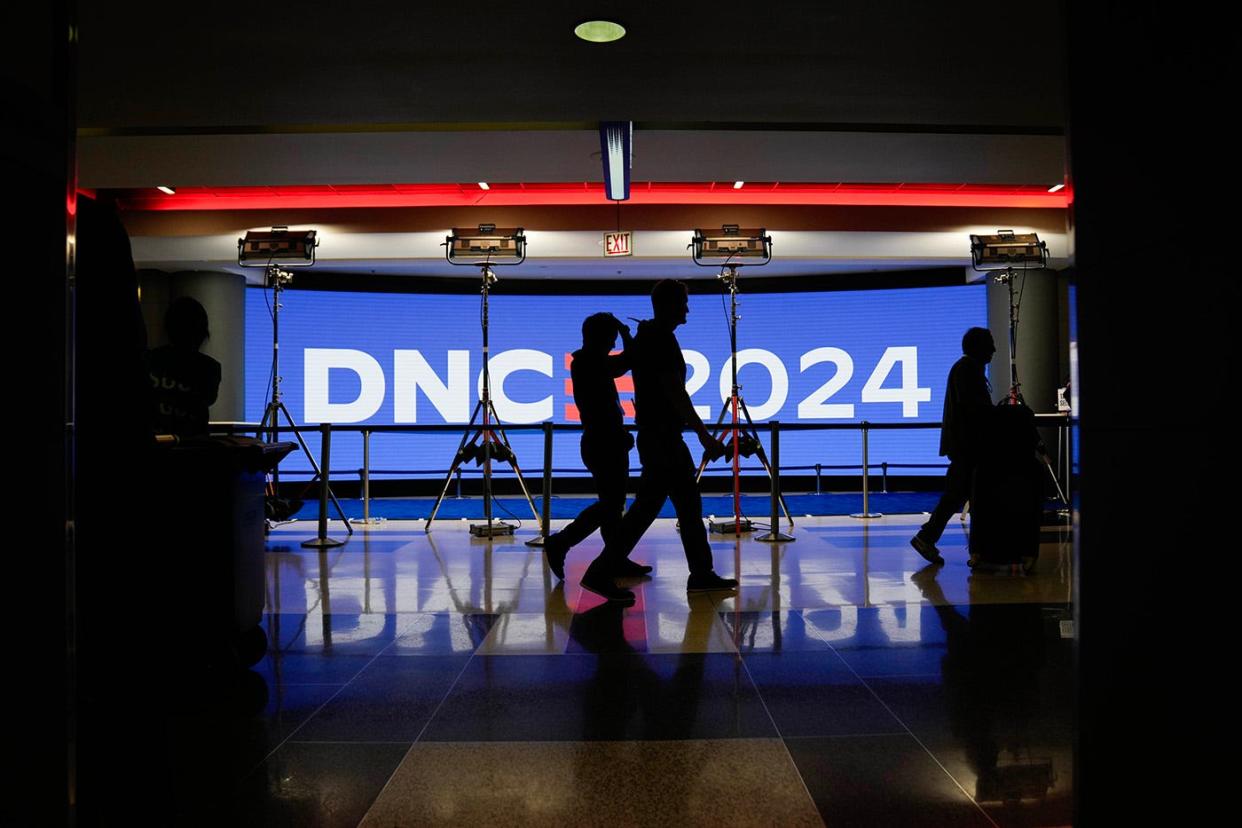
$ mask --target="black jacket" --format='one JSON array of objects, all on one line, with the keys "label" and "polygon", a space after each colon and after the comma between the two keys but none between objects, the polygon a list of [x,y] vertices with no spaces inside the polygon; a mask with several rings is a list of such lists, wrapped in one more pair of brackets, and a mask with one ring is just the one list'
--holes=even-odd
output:
[{"label": "black jacket", "polygon": [[949,373],[944,404],[939,454],[954,460],[979,460],[982,443],[986,439],[989,420],[993,407],[989,384],[985,374],[985,363],[968,356],[962,356],[953,366]]}]

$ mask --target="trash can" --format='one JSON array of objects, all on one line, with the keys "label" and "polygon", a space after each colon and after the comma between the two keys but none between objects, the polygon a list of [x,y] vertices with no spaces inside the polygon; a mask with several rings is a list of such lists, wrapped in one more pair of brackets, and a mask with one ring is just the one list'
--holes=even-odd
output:
[{"label": "trash can", "polygon": [[200,654],[211,665],[251,667],[266,653],[267,639],[260,625],[265,599],[265,523],[264,500],[266,474],[297,446],[291,442],[269,443],[246,437],[208,437],[182,441],[161,441],[153,465],[156,517],[160,552],[156,558],[164,590],[184,603],[185,617],[178,627],[183,652]]}]

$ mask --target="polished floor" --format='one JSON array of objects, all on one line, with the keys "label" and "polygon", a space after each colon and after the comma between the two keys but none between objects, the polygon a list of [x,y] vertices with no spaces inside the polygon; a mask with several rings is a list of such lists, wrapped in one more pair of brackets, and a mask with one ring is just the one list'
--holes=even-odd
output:
[{"label": "polished floor", "polygon": [[514,539],[472,539],[464,522],[440,521],[428,535],[419,523],[394,521],[360,530],[342,547],[321,551],[302,549],[315,525],[297,522],[272,531],[267,547],[267,605],[263,618],[272,646],[246,684],[258,712],[196,707],[178,713],[170,737],[178,824],[329,826],[458,825],[1065,825],[1071,823],[1072,685],[1069,529],[1045,526],[1038,570],[1029,577],[974,573],[967,567],[963,527],[954,520],[941,545],[947,565],[928,568],[907,543],[922,516],[894,516],[865,521],[842,517],[802,518],[785,545],[712,537],[717,571],[742,580],[737,595],[685,593],[686,567],[673,521],[658,520],[632,556],[655,567],[651,578],[632,584],[638,602],[620,609],[579,588],[581,574],[600,546],[597,535],[570,553],[564,585],[550,576],[529,524]]}]

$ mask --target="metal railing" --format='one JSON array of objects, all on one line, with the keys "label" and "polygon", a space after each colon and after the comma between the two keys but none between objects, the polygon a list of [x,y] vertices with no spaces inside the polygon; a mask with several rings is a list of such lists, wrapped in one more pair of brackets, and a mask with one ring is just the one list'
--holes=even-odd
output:
[{"label": "metal railing", "polygon": [[[777,452],[771,452],[771,494],[773,532],[778,524],[776,506],[780,496],[780,475],[781,471],[814,470],[815,494],[822,494],[822,474],[824,469],[861,470],[863,511],[852,516],[858,518],[880,517],[869,510],[871,469],[881,469],[883,492],[888,493],[888,470],[902,468],[945,469],[947,464],[894,463],[886,461],[871,463],[869,455],[870,432],[939,429],[941,422],[903,423],[873,423],[865,420],[851,423],[783,423],[772,421],[753,424],[756,431],[769,431],[771,443],[779,444],[779,433],[793,431],[861,431],[861,464],[817,464],[780,467]],[[331,432],[358,432],[363,438],[363,467],[358,470],[362,488],[363,522],[370,520],[370,477],[376,472],[370,465],[370,436],[379,433],[463,433],[461,425],[340,425],[320,424],[315,426],[299,426],[298,430],[320,430],[326,450]],[[549,534],[553,475],[580,472],[585,470],[552,468],[552,451],[555,432],[582,432],[582,425],[545,422],[533,424],[504,425],[505,431],[542,431],[544,463],[539,472],[542,478],[541,537]],[[1073,472],[1070,436],[1074,420],[1068,414],[1035,414],[1036,426],[1058,429],[1057,467],[1053,472],[1068,502],[1071,498]],[[321,489],[319,523],[322,537],[326,532],[326,492],[330,483],[330,459],[325,450],[320,460]],[[212,430],[232,433],[257,431],[258,423],[213,424]],[[418,469],[414,470],[381,470],[381,474],[427,474],[446,475],[450,469]],[[463,469],[459,464],[456,470],[456,494],[462,498],[462,472],[482,474],[482,470]],[[762,466],[747,467],[747,471],[763,471]],[[294,431],[289,427],[278,427],[277,432]],[[635,426],[627,424],[626,429],[636,430]]]}]

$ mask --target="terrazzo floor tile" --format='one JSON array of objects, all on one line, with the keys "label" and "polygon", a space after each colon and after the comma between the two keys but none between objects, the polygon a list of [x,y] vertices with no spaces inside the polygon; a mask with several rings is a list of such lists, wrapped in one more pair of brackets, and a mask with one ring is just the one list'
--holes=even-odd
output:
[{"label": "terrazzo floor tile", "polygon": [[826,824],[833,826],[871,826],[884,825],[929,827],[992,826],[992,822],[955,782],[912,737],[904,735],[785,739],[786,744]]},{"label": "terrazzo floor tile", "polygon": [[763,737],[776,735],[752,682],[734,655],[693,653],[676,655],[666,654],[535,656],[475,656],[428,727],[422,739],[433,741],[476,741],[725,738]]},{"label": "terrazzo floor tile", "polygon": [[700,740],[669,742],[420,743],[414,746],[362,822],[362,826],[479,825],[719,826],[732,825],[818,826],[823,824],[779,739],[747,739],[726,741]]},{"label": "terrazzo floor tile", "polygon": [[290,737],[296,741],[415,741],[470,659],[470,656],[425,656],[416,658],[377,658]]}]

